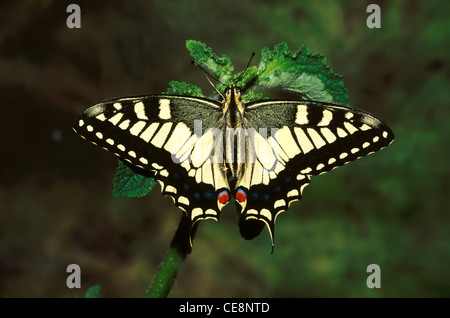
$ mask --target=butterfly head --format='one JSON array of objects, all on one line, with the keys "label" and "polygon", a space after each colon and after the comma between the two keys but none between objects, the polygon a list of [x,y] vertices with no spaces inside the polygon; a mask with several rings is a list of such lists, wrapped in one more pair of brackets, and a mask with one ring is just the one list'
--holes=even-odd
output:
[{"label": "butterfly head", "polygon": [[225,91],[225,96],[224,94],[225,99],[223,103],[223,114],[228,126],[232,128],[235,128],[240,126],[242,122],[244,115],[245,106],[241,99],[241,92],[239,88],[234,84],[230,84]]}]

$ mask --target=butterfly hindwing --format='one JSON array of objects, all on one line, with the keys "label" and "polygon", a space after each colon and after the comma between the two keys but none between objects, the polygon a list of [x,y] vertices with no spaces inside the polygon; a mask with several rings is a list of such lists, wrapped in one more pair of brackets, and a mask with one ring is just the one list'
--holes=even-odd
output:
[{"label": "butterfly hindwing", "polygon": [[298,174],[293,176],[292,171],[286,169],[277,174],[277,178],[270,179],[267,185],[262,183],[252,185],[250,189],[243,187],[236,188],[236,206],[240,212],[239,219],[239,223],[241,234],[245,239],[251,239],[259,234],[260,230],[256,231],[254,226],[247,228],[247,221],[256,220],[264,222],[269,230],[273,246],[274,240],[274,228],[277,217],[280,213],[286,211],[292,203],[301,199],[303,190],[310,183],[310,176]]},{"label": "butterfly hindwing", "polygon": [[[85,111],[77,120],[74,125],[74,130],[84,138],[98,146],[110,151],[126,163],[145,174],[153,177],[160,183],[162,194],[171,197],[174,201],[175,205],[186,212],[192,223],[202,219],[212,218],[218,220],[221,208],[228,202],[229,188],[224,172],[206,156],[194,156],[192,151],[198,143],[204,141],[204,134],[207,128],[214,125],[220,112],[221,103],[200,98],[169,95],[146,95],[114,99],[98,103]],[[194,123],[195,119],[202,119],[201,123]]]}]

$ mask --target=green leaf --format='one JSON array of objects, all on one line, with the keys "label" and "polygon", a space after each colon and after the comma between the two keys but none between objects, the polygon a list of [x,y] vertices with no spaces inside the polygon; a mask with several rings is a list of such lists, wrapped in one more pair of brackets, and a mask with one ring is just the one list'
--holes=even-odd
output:
[{"label": "green leaf", "polygon": [[255,66],[251,66],[246,69],[242,72],[238,74],[233,75],[230,79],[230,82],[234,83],[237,87],[241,87],[242,88],[244,87],[256,77],[257,77],[259,71],[257,67]]},{"label": "green leaf", "polygon": [[195,63],[206,68],[223,83],[228,83],[232,75],[234,68],[229,57],[223,54],[222,57],[218,57],[215,53],[213,53],[211,48],[207,47],[204,43],[198,41],[192,40],[186,41],[186,46],[190,53]]},{"label": "green leaf", "polygon": [[119,160],[118,163],[119,163],[116,171],[116,175],[113,181],[114,186],[113,193],[114,197],[142,197],[148,194],[151,190],[156,182],[153,178],[149,178],[136,173],[132,170],[125,164]]},{"label": "green leaf", "polygon": [[95,286],[91,286],[86,292],[84,297],[87,298],[99,298],[100,290],[101,290],[101,286],[99,285],[93,285]]},{"label": "green leaf", "polygon": [[286,43],[278,43],[271,52],[267,47],[262,50],[262,58],[258,68],[258,77],[255,83],[256,86],[269,87],[279,87],[300,93],[309,99],[324,102],[331,102],[343,105],[348,105],[348,95],[343,83],[343,77],[333,72],[331,68],[326,65],[324,56],[320,54],[311,54],[306,45],[301,46],[298,51],[294,52],[289,51]]},{"label": "green leaf", "polygon": [[172,81],[170,81],[169,84],[171,86],[164,94],[184,95],[198,97],[204,97],[202,93],[202,89],[194,84],[188,84],[184,82]]},{"label": "green leaf", "polygon": [[252,90],[248,90],[246,94],[241,96],[242,100],[245,102],[255,101],[265,99],[269,99],[268,97],[264,97],[263,94],[264,93],[256,93],[256,92]]}]

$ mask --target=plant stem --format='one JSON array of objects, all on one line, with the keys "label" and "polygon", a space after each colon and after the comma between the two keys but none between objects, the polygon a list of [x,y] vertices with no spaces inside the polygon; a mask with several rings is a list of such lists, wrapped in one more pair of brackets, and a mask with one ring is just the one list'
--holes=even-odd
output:
[{"label": "plant stem", "polygon": [[197,225],[194,225],[191,231],[191,224],[189,219],[184,212],[171,243],[167,252],[159,267],[159,269],[154,278],[147,292],[146,298],[163,298],[167,297],[182,267],[184,261],[190,253],[192,249],[190,240],[193,240]]}]

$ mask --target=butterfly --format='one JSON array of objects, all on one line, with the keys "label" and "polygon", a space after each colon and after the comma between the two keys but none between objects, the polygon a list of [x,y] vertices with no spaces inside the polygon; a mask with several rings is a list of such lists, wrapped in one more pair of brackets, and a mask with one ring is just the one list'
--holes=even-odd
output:
[{"label": "butterfly", "polygon": [[237,208],[240,233],[246,239],[254,239],[267,225],[273,246],[275,221],[280,213],[287,210],[292,203],[301,199],[303,190],[310,182],[312,176],[321,174],[387,147],[394,140],[394,134],[386,124],[367,112],[334,104],[304,100],[263,100],[243,102],[240,88],[231,83],[224,92],[222,101],[198,97],[171,95],[148,95],[124,97],[103,101],[87,109],[75,122],[73,128],[80,136],[94,144],[111,152],[136,172],[152,177],[159,182],[162,194],[171,198],[176,206],[187,214],[192,226],[198,221],[209,219],[219,220],[221,210],[233,197]]}]

